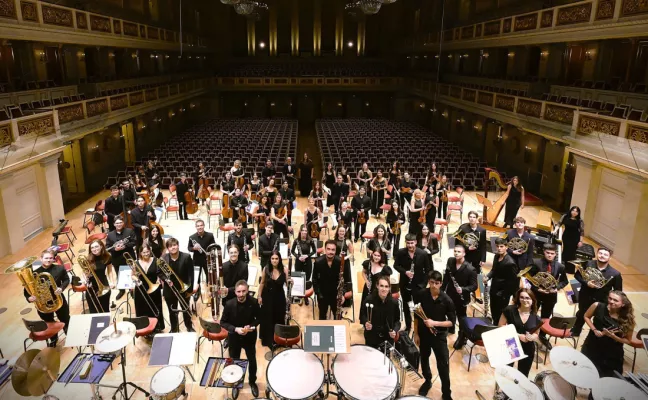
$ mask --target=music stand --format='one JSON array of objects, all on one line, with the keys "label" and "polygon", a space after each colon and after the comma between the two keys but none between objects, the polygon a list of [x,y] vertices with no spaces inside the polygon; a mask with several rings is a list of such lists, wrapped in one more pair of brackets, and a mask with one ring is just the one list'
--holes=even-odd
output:
[{"label": "music stand", "polygon": [[179,366],[186,371],[195,383],[195,378],[187,366],[194,364],[194,354],[198,339],[195,332],[182,332],[180,333],[157,334],[153,340],[148,366],[158,366],[160,367],[172,365]]},{"label": "music stand", "polygon": [[99,335],[104,329],[110,325],[111,319],[110,311],[106,313],[72,315],[70,319],[64,347],[78,347],[80,352],[83,347],[95,344]]},{"label": "music stand", "polygon": [[481,337],[489,359],[490,365],[495,368],[507,365],[528,357],[522,349],[518,334],[513,325],[510,324],[505,326],[488,329],[482,331]]},{"label": "music stand", "polygon": [[325,354],[327,359],[326,366],[327,369],[325,374],[326,380],[326,397],[332,394],[338,396],[338,393],[330,391],[330,385],[333,381],[330,359],[331,354],[347,354],[351,353],[351,338],[350,333],[347,329],[347,323],[343,320],[315,320],[304,325],[304,331],[303,348],[305,352],[314,353]]}]

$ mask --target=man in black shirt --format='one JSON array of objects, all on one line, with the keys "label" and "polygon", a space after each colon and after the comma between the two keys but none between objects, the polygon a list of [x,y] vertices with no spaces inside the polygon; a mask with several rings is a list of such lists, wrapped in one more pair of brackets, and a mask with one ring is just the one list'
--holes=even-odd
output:
[{"label": "man in black shirt", "polygon": [[176,188],[176,195],[179,206],[180,213],[179,211],[181,221],[182,220],[187,220],[188,218],[187,209],[186,211],[187,204],[185,200],[185,194],[191,190],[189,185],[186,179],[186,173],[181,173],[180,177],[180,181],[175,184]]},{"label": "man in black shirt", "polygon": [[338,218],[337,214],[341,205],[341,200],[346,202],[349,192],[349,186],[343,182],[343,178],[342,175],[337,175],[336,181],[330,189],[331,191],[330,197],[333,204],[336,215],[336,221]]},{"label": "man in black shirt", "polygon": [[506,237],[507,242],[509,242],[515,238],[519,238],[527,242],[527,249],[524,253],[520,250],[513,250],[509,249],[508,252],[517,264],[519,271],[525,268],[533,262],[534,240],[532,236],[526,231],[525,226],[526,220],[522,217],[516,217],[514,220],[514,229],[507,230]]},{"label": "man in black shirt", "polygon": [[[125,253],[129,253],[132,258],[135,259],[135,252],[134,248],[137,244],[135,232],[129,228],[124,228],[124,221],[122,217],[117,216],[114,221],[115,230],[108,233],[106,240],[106,247],[111,248],[109,251],[112,258],[112,263],[118,274],[120,266],[127,265],[124,256]],[[115,299],[119,300],[122,298],[125,292],[122,288]]]},{"label": "man in black shirt", "polygon": [[293,203],[295,200],[295,191],[289,185],[288,181],[284,181],[280,190],[279,191],[283,200],[286,203],[287,209],[291,211],[287,213],[288,226],[292,225],[292,215]]},{"label": "man in black shirt", "polygon": [[125,179],[122,183],[122,195],[126,204],[127,209],[133,209],[136,205],[137,194],[135,188],[132,188],[129,180]]},{"label": "man in black shirt", "polygon": [[265,229],[265,234],[259,238],[259,253],[261,268],[263,268],[268,265],[270,261],[270,257],[273,251],[279,247],[279,242],[278,244],[279,236],[273,233],[273,228],[272,224],[268,223]]},{"label": "man in black shirt", "polygon": [[[341,258],[335,255],[337,248],[336,242],[332,240],[328,240],[325,244],[325,256],[319,258],[315,261],[312,278],[313,285],[317,298],[319,309],[319,320],[326,320],[329,307],[335,319],[338,305],[338,286],[340,282],[340,276]],[[344,291],[346,294],[346,288],[347,284],[351,283],[351,273],[349,260],[345,258],[343,274],[342,272],[345,287]]]},{"label": "man in black shirt", "polygon": [[[354,233],[356,242],[360,239],[365,240],[361,236],[366,232],[367,222],[369,218],[369,211],[371,208],[371,200],[366,194],[366,188],[363,186],[361,186],[356,196],[354,196],[351,202],[351,206],[355,213],[355,228]],[[364,223],[360,223],[358,219],[362,214],[364,218]]]},{"label": "man in black shirt", "polygon": [[221,290],[222,295],[225,296],[222,301],[224,305],[229,300],[235,297],[235,286],[238,281],[243,280],[247,282],[249,273],[248,268],[248,264],[244,261],[240,259],[237,245],[230,245],[228,253],[229,257],[229,260],[223,264],[223,282],[224,286]]},{"label": "man in black shirt", "polygon": [[[233,211],[233,220],[236,222],[240,222],[245,227],[247,227],[247,215],[244,208],[248,205],[248,201],[246,197],[241,194],[241,190],[238,188],[236,188],[233,195],[230,199],[230,207]],[[241,214],[243,215],[241,218]]]},{"label": "man in black shirt", "polygon": [[291,157],[287,157],[285,163],[283,167],[283,171],[284,181],[288,183],[291,188],[294,188],[295,182],[295,178],[294,176],[296,172],[296,167],[294,163],[292,161]]},{"label": "man in black shirt", "polygon": [[429,362],[430,355],[434,351],[439,376],[442,382],[442,400],[452,400],[449,369],[449,358],[447,342],[448,331],[453,331],[456,318],[454,303],[448,295],[441,291],[442,281],[441,273],[433,270],[429,274],[429,288],[418,292],[415,297],[415,302],[419,305],[427,317],[424,321],[417,313],[415,320],[414,329],[414,343],[420,346],[421,368],[425,380],[419,390],[419,395],[426,396],[432,385],[432,374]]},{"label": "man in black shirt", "polygon": [[232,245],[236,246],[238,248],[238,252],[242,259],[245,263],[249,263],[249,250],[254,247],[254,242],[243,229],[243,225],[240,221],[236,221],[234,225],[235,225],[235,230],[228,236],[227,243],[227,248],[230,249]]},{"label": "man in black shirt", "polygon": [[[362,310],[360,320],[365,329],[364,334],[366,345],[377,349],[383,342],[388,341],[393,344],[397,333],[400,329],[400,311],[398,303],[391,295],[390,277],[385,275],[378,278],[375,291],[366,298],[365,304],[361,304]],[[368,304],[371,308],[366,308]]]},{"label": "man in black shirt", "polygon": [[402,195],[401,198],[401,208],[403,208],[405,203],[410,204],[411,200],[413,196],[413,192],[418,188],[417,182],[412,181],[408,172],[405,172],[402,179],[400,183],[400,190]]},{"label": "man in black shirt", "polygon": [[564,288],[568,283],[565,267],[556,260],[557,251],[555,245],[547,243],[543,247],[543,259],[534,259],[529,275],[533,277],[542,272],[548,273],[552,275],[559,284],[555,289],[546,290],[536,286],[530,281],[531,287],[537,300],[537,307],[541,310],[541,319],[550,318],[553,314],[553,310],[557,302],[558,291]]},{"label": "man in black shirt", "polygon": [[[236,298],[229,299],[224,307],[223,314],[220,321],[222,327],[229,332],[229,357],[236,359],[240,359],[241,349],[244,349],[249,363],[248,379],[253,397],[257,398],[259,394],[256,382],[257,367],[256,356],[257,327],[260,321],[260,308],[257,300],[248,294],[248,283],[244,280],[239,280],[235,286],[235,292]],[[238,389],[234,389],[232,394],[235,400],[238,396]]]},{"label": "man in black shirt", "polygon": [[[179,331],[178,316],[178,312],[183,312],[183,317],[185,326],[188,332],[195,332],[192,324],[191,315],[188,309],[184,310],[179,304],[178,296],[182,297],[184,303],[188,303],[193,290],[194,278],[194,270],[192,261],[190,255],[179,251],[179,244],[178,240],[174,238],[167,239],[166,246],[168,252],[161,257],[170,267],[175,273],[175,275],[171,275],[171,279],[165,279],[166,286],[174,286],[176,290],[165,288],[164,293],[165,301],[169,310],[169,317],[171,325],[171,333],[176,333]],[[176,275],[188,288],[183,293],[181,285],[176,278]]]},{"label": "man in black shirt", "polygon": [[[67,333],[70,316],[69,311],[69,306],[65,298],[62,293],[70,283],[70,279],[68,274],[63,265],[54,264],[55,258],[54,251],[46,250],[41,253],[41,258],[42,266],[34,270],[34,273],[49,273],[53,278],[55,282],[56,288],[52,288],[55,295],[61,296],[63,305],[58,310],[51,313],[43,313],[37,310],[37,312],[41,319],[46,322],[55,322],[53,313],[57,315],[59,322],[65,323],[64,330]],[[24,295],[28,302],[33,303],[38,299],[25,289]],[[56,347],[58,340],[58,335],[50,339],[49,347]]]},{"label": "man in black shirt", "polygon": [[156,217],[152,209],[146,202],[142,196],[137,197],[137,207],[131,211],[131,222],[135,232],[138,249],[143,242],[144,237],[147,235],[150,227],[150,221],[155,221]]},{"label": "man in black shirt", "polygon": [[400,273],[400,279],[399,283],[403,304],[403,309],[406,326],[406,332],[409,332],[411,328],[411,313],[409,303],[412,299],[413,293],[417,291],[425,288],[427,281],[427,276],[432,267],[430,263],[430,259],[425,251],[417,247],[417,239],[415,234],[407,234],[405,238],[406,247],[398,250],[395,255],[393,267]]},{"label": "man in black shirt", "polygon": [[204,221],[198,218],[195,223],[196,231],[194,234],[189,237],[187,248],[193,257],[193,265],[202,267],[201,268],[198,278],[199,288],[193,299],[197,300],[200,293],[200,284],[203,273],[207,275],[207,254],[205,253],[210,245],[215,244],[214,234],[205,231]]},{"label": "man in black shirt", "polygon": [[577,320],[572,330],[572,336],[580,336],[584,322],[584,317],[585,313],[594,302],[602,302],[607,303],[607,299],[609,292],[613,290],[622,291],[623,287],[622,276],[616,269],[608,264],[612,254],[612,250],[601,246],[597,251],[597,259],[588,261],[585,268],[596,268],[602,275],[605,279],[607,283],[601,287],[594,281],[586,281],[579,270],[575,273],[575,278],[581,285],[579,296],[579,307],[576,316]]},{"label": "man in black shirt", "polygon": [[261,175],[263,182],[263,186],[267,186],[269,182],[269,180],[274,178],[276,174],[276,170],[272,164],[272,160],[268,160],[267,159],[266,164],[262,170]]},{"label": "man in black shirt", "polygon": [[443,282],[441,290],[447,294],[454,302],[456,314],[459,320],[459,332],[458,337],[454,345],[455,350],[463,347],[466,339],[464,333],[463,320],[466,316],[467,306],[470,302],[471,298],[471,293],[475,292],[477,288],[477,273],[470,263],[465,260],[465,247],[460,244],[456,244],[454,248],[454,257],[449,257],[447,261],[446,268],[443,278]]},{"label": "man in black shirt", "polygon": [[498,324],[501,315],[504,308],[509,305],[510,298],[516,291],[519,285],[519,280],[517,277],[517,266],[515,262],[507,252],[507,245],[505,240],[498,237],[495,241],[497,248],[497,252],[493,260],[493,265],[490,271],[483,279],[485,283],[489,280],[492,280],[490,291],[490,308],[492,320],[494,324]]},{"label": "man in black shirt", "polygon": [[465,258],[476,270],[478,274],[481,273],[481,268],[486,261],[487,245],[486,230],[478,224],[478,214],[474,211],[469,211],[468,216],[469,222],[461,225],[459,228],[460,234],[464,235],[470,233],[476,236],[478,240],[476,244],[464,245],[467,246]]},{"label": "man in black shirt", "polygon": [[114,230],[114,219],[118,216],[124,211],[124,207],[123,198],[120,194],[119,187],[115,185],[111,187],[111,196],[105,200],[104,210],[108,218],[109,231]]}]

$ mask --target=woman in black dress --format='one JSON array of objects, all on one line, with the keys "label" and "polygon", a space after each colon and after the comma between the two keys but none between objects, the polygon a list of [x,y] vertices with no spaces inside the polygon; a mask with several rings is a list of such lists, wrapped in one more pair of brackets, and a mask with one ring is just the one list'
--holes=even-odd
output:
[{"label": "woman in black dress", "polygon": [[387,231],[385,227],[381,223],[375,227],[373,232],[374,236],[367,245],[367,257],[371,257],[371,253],[377,250],[381,252],[382,256],[382,262],[386,264],[390,258],[392,246],[390,240],[387,236]]},{"label": "woman in black dress", "polygon": [[312,273],[312,257],[316,254],[317,250],[315,240],[310,238],[308,234],[308,230],[306,225],[302,225],[300,228],[298,237],[293,242],[291,249],[291,253],[295,258],[295,271],[300,271],[306,273],[306,281],[310,281]]},{"label": "woman in black dress", "polygon": [[165,241],[160,234],[159,228],[155,225],[152,225],[147,238],[147,243],[151,249],[152,253],[156,258],[160,258],[166,251],[165,245]]},{"label": "woman in black dress", "polygon": [[520,184],[518,176],[514,176],[508,185],[506,194],[508,196],[505,202],[505,206],[504,227],[510,226],[513,229],[514,220],[517,215],[519,209],[524,209],[524,187]]},{"label": "woman in black dress", "polygon": [[423,199],[424,196],[420,189],[416,189],[414,192],[409,206],[410,206],[408,215],[409,219],[409,234],[419,235],[421,231],[421,222],[419,222],[419,218],[422,214],[423,210],[425,209],[425,205]]},{"label": "woman in black dress", "polygon": [[592,304],[585,314],[584,318],[590,330],[581,349],[582,353],[588,357],[596,367],[601,377],[614,377],[614,372],[623,373],[624,351],[624,345],[631,342],[635,325],[635,319],[633,306],[626,294],[620,291],[611,291],[608,295],[608,303],[598,302]]},{"label": "woman in black dress", "polygon": [[235,187],[244,190],[245,185],[244,170],[242,169],[241,162],[240,160],[235,160],[233,166],[230,170],[230,171],[235,182]]},{"label": "woman in black dress", "polygon": [[347,184],[351,188],[352,188],[351,183],[351,178],[345,166],[342,166],[340,171],[339,174],[340,175],[341,175],[343,179],[343,183]]},{"label": "woman in black dress", "polygon": [[577,206],[572,206],[569,211],[569,213],[562,216],[558,224],[558,228],[560,231],[559,236],[562,240],[563,251],[562,252],[562,263],[571,266],[572,271],[566,271],[569,273],[574,273],[573,269],[574,265],[567,262],[576,259],[576,252],[577,248],[582,246],[584,234],[584,223],[581,217],[581,209]]},{"label": "woman in black dress", "polygon": [[435,163],[432,163],[427,173],[425,180],[425,185],[429,187],[434,187],[436,184],[438,180],[438,176],[437,167]]},{"label": "woman in black dress", "polygon": [[340,223],[335,231],[333,239],[336,243],[336,255],[338,257],[343,250],[346,254],[346,259],[350,260],[354,252],[353,242],[350,239],[350,234],[351,230],[344,225]]},{"label": "woman in black dress", "polygon": [[[158,320],[155,330],[156,333],[162,332],[165,327],[165,323],[162,308],[162,292],[161,285],[151,293],[147,294],[150,288],[147,282],[143,277],[139,277],[139,287],[133,290],[136,316],[141,317],[157,318]],[[156,257],[153,255],[151,247],[145,243],[140,248],[139,258],[137,262],[139,273],[144,273],[149,281],[154,285],[158,284],[161,282],[158,278],[163,272],[157,268]]]},{"label": "woman in black dress", "polygon": [[268,197],[269,198],[269,202],[270,204],[274,204],[275,200],[276,195],[277,197],[278,190],[275,186],[275,180],[271,178],[268,182],[268,184],[263,190],[264,195]]},{"label": "woman in black dress", "polygon": [[369,294],[373,291],[380,276],[391,276],[392,270],[383,260],[383,253],[379,250],[371,252],[369,258],[362,263],[362,272],[365,282],[362,293],[360,307],[361,305],[361,314],[366,311],[365,304],[365,300]]},{"label": "woman in black dress", "polygon": [[314,184],[313,188],[310,193],[308,198],[311,198],[315,200],[315,204],[318,209],[322,212],[323,212],[324,191],[323,192],[322,186],[320,181],[315,181]]},{"label": "woman in black dress", "polygon": [[426,214],[425,223],[430,228],[431,232],[435,232],[435,221],[437,217],[437,211],[439,204],[439,199],[436,194],[435,186],[433,184],[427,186],[427,190],[426,194],[425,203],[427,210]]},{"label": "woman in black dress", "polygon": [[440,250],[438,241],[435,235],[426,224],[421,225],[421,231],[417,238],[417,246],[426,252],[430,261],[430,265],[433,266],[434,265],[432,259],[433,255],[439,253]]},{"label": "woman in black dress", "polygon": [[387,189],[387,181],[384,177],[381,169],[379,169],[375,177],[371,182],[372,196],[372,215],[379,216],[382,212],[381,206],[382,208],[385,198],[385,192]]},{"label": "woman in black dress", "polygon": [[298,166],[299,172],[299,187],[301,196],[305,197],[308,196],[311,191],[312,187],[313,175],[313,161],[309,157],[307,153],[304,153],[304,157]]},{"label": "woman in black dress", "polygon": [[316,207],[314,198],[309,197],[308,201],[308,205],[304,213],[304,225],[310,238],[311,238],[310,234],[312,230],[311,224],[315,224],[318,233],[315,237],[319,238],[319,233],[321,229],[318,223],[323,219],[322,213],[319,208]]},{"label": "woman in black dress", "polygon": [[199,182],[201,178],[207,178],[207,170],[203,162],[199,162],[198,167],[192,175],[193,181],[193,191],[195,198],[201,205],[207,202],[208,196],[207,198],[203,196],[199,198],[200,186]]},{"label": "woman in black dress", "polygon": [[447,178],[444,174],[438,182],[437,180],[436,189],[437,195],[439,202],[437,208],[438,209],[437,216],[439,218],[444,219],[446,218],[448,203],[448,191],[450,190],[450,186],[447,181]]},{"label": "woman in black dress", "polygon": [[[517,291],[514,297],[513,305],[506,306],[503,311],[498,324],[500,327],[510,324],[514,325],[522,346],[522,350],[527,357],[518,361],[517,369],[526,376],[528,376],[534,360],[536,348],[535,344],[538,340],[537,332],[541,326],[542,322],[540,318],[537,314],[537,301],[531,289],[522,288]],[[511,348],[508,351],[515,352],[520,350]]]},{"label": "woman in black dress", "polygon": [[261,233],[265,231],[265,227],[268,222],[269,217],[270,213],[270,204],[269,197],[264,195],[265,196],[260,197],[259,202],[259,207],[256,211],[252,216],[256,219],[257,223],[257,232],[261,232]]},{"label": "woman in black dress", "polygon": [[98,286],[96,279],[93,275],[87,276],[89,282],[88,291],[93,292],[87,294],[88,298],[88,307],[90,313],[98,313],[111,312],[109,308],[111,289],[115,287],[117,279],[111,260],[111,255],[106,250],[104,243],[100,240],[94,240],[89,246],[89,251],[88,260],[92,269],[94,269],[94,273],[101,283],[105,288],[103,295],[97,292]]},{"label": "woman in black dress", "polygon": [[392,201],[391,208],[387,214],[386,221],[387,227],[389,234],[389,238],[392,244],[394,256],[399,249],[402,227],[405,222],[405,215],[401,210],[399,205],[397,201]]},{"label": "woman in black dress", "polygon": [[277,193],[274,203],[270,209],[270,217],[272,221],[275,233],[279,236],[283,235],[283,238],[288,238],[290,229],[287,218],[287,205],[283,201],[281,194]]},{"label": "woman in black dress", "polygon": [[399,161],[395,161],[392,165],[392,167],[389,173],[389,177],[388,184],[392,189],[388,192],[393,200],[398,200],[402,210],[404,206],[402,203],[402,196],[400,196],[400,185],[402,174],[400,169],[400,165]]},{"label": "woman in black dress", "polygon": [[273,348],[274,329],[276,324],[285,324],[286,308],[286,298],[284,290],[284,285],[287,281],[288,269],[283,264],[279,252],[273,252],[270,258],[270,264],[263,269],[262,278],[259,288],[258,302],[261,307],[260,338],[263,346]]},{"label": "woman in black dress", "polygon": [[[322,181],[324,185],[329,190],[332,188],[336,181],[336,177],[337,175],[335,170],[333,167],[332,163],[328,163],[325,171],[322,178]],[[327,199],[327,207],[333,205],[331,201]]]},{"label": "woman in black dress", "polygon": [[259,178],[257,173],[254,173],[251,180],[249,181],[248,186],[249,196],[250,200],[259,202],[260,194],[259,192],[263,189],[263,185],[261,180]]}]

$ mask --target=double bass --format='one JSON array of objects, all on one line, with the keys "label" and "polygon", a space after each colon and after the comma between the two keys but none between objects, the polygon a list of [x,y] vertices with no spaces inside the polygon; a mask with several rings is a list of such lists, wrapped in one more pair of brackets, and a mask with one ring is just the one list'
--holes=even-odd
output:
[{"label": "double bass", "polygon": [[210,168],[201,173],[198,182],[198,191],[197,196],[198,198],[203,200],[208,199],[210,195],[208,187],[208,182],[206,174],[212,169]]}]

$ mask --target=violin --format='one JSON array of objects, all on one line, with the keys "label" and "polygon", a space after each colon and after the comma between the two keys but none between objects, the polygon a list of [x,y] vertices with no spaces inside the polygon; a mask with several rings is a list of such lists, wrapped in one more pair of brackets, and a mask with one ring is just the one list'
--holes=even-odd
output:
[{"label": "violin", "polygon": [[277,218],[282,219],[286,216],[287,212],[286,207],[286,205],[284,204],[277,210],[276,215]]},{"label": "violin", "polygon": [[428,212],[431,208],[431,204],[429,203],[424,209],[418,219],[419,224],[420,223],[424,223],[426,219],[426,216]]},{"label": "violin", "polygon": [[363,209],[362,209],[358,211],[358,216],[357,221],[359,224],[363,224],[367,222],[366,213]]},{"label": "violin", "polygon": [[317,222],[311,222],[309,225],[309,236],[312,238],[319,239],[320,233],[319,229],[318,224]]},{"label": "violin", "polygon": [[247,217],[246,212],[244,207],[240,207],[238,211],[238,219],[241,223],[245,224],[247,220]]}]

